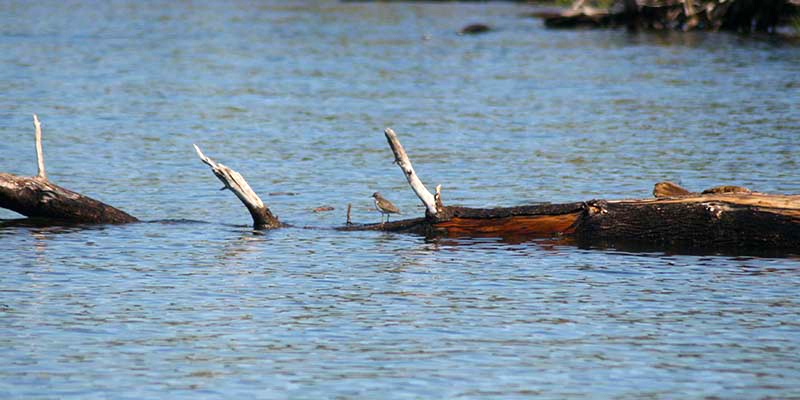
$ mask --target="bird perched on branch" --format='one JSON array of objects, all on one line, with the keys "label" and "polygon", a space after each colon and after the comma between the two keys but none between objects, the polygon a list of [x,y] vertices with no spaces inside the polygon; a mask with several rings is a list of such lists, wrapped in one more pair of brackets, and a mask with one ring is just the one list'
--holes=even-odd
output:
[{"label": "bird perched on branch", "polygon": [[373,197],[375,202],[375,206],[381,214],[381,222],[383,225],[383,215],[386,214],[386,222],[388,222],[390,214],[396,213],[400,213],[399,209],[393,204],[388,200],[384,198],[378,192],[374,192],[371,197]]}]

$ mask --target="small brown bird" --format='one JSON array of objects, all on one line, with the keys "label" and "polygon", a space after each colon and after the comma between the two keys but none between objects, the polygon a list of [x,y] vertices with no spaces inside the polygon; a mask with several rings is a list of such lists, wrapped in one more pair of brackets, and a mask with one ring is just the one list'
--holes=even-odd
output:
[{"label": "small brown bird", "polygon": [[388,200],[384,198],[378,192],[374,192],[371,197],[373,197],[375,202],[375,206],[381,214],[381,222],[383,225],[383,215],[386,214],[386,222],[388,222],[390,214],[395,213],[400,213],[399,209],[393,204]]}]

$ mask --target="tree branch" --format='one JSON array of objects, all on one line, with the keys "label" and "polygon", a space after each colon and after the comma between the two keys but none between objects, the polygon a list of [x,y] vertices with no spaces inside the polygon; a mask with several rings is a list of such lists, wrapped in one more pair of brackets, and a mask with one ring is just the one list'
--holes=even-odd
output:
[{"label": "tree branch", "polygon": [[395,161],[404,173],[412,189],[425,206],[427,215],[438,218],[439,214],[434,196],[430,193],[418,177],[414,170],[412,165],[403,147],[400,143],[394,131],[390,128],[386,128],[384,131],[386,138],[395,156]]},{"label": "tree branch", "polygon": [[44,164],[42,144],[42,138],[41,125],[36,114],[33,114],[33,121],[35,129],[35,143],[36,149],[38,170],[37,177],[44,180],[47,180]]},{"label": "tree branch", "polygon": [[222,164],[216,162],[203,154],[198,145],[193,145],[198,155],[202,161],[210,167],[215,175],[226,186],[222,189],[229,189],[234,193],[247,208],[253,219],[254,229],[272,229],[282,226],[279,221],[264,204],[257,194],[254,192],[244,178],[237,172]]}]

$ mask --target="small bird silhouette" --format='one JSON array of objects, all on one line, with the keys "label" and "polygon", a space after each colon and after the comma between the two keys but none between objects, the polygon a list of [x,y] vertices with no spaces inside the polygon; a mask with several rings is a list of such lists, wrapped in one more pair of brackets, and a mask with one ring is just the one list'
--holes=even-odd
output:
[{"label": "small bird silhouette", "polygon": [[393,204],[388,200],[384,198],[377,191],[370,196],[374,198],[376,208],[381,214],[381,222],[383,225],[383,215],[386,214],[386,222],[388,222],[390,214],[396,213],[400,213],[399,209]]}]

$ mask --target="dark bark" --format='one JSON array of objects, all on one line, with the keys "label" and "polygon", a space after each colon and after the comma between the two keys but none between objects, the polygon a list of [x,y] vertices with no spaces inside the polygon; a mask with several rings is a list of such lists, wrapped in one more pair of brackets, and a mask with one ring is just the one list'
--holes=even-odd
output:
[{"label": "dark bark", "polygon": [[787,253],[800,252],[800,196],[786,196],[731,192],[699,194],[687,192],[684,196],[653,199],[609,201],[597,200],[580,203],[550,204],[488,209],[456,207],[444,207],[442,218],[420,218],[390,222],[385,224],[351,225],[338,229],[345,230],[378,230],[420,234],[429,237],[497,237],[520,242],[526,239],[556,237],[570,239],[583,246],[606,246],[621,247],[633,245],[662,249],[720,251],[738,250],[781,251]]},{"label": "dark bark", "polygon": [[106,204],[51,183],[45,179],[36,177],[24,177],[0,173],[0,207],[8,209],[32,218],[44,218],[63,221],[86,223],[128,223],[138,221],[135,217]]},{"label": "dark bark", "polygon": [[758,207],[747,204],[737,204],[734,198],[724,198],[700,200],[695,198],[684,201],[663,202],[613,202],[597,201],[588,203],[575,228],[575,235],[579,243],[590,245],[647,244],[680,249],[780,249],[800,252],[800,209],[792,210]]}]

